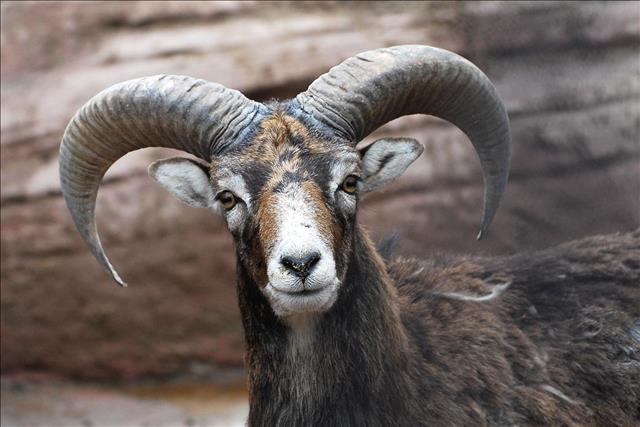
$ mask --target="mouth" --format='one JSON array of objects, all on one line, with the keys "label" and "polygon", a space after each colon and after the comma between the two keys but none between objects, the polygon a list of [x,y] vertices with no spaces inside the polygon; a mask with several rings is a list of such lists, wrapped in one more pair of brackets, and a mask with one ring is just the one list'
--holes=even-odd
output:
[{"label": "mouth", "polygon": [[303,297],[311,297],[317,295],[318,295],[324,291],[327,287],[328,286],[324,286],[324,287],[316,289],[306,289],[298,290],[294,291],[282,290],[275,288],[276,292],[278,292],[292,296]]},{"label": "mouth", "polygon": [[297,289],[282,289],[269,284],[265,290],[275,313],[280,316],[287,316],[295,314],[321,312],[328,310],[334,304],[336,297],[336,286],[329,284],[318,288],[310,289],[301,288]]}]

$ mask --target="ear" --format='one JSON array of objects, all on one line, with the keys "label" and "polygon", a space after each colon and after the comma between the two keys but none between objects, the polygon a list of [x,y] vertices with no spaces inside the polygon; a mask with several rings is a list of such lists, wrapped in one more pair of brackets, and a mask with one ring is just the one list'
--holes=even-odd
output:
[{"label": "ear", "polygon": [[401,175],[413,161],[417,159],[422,153],[424,149],[422,145],[416,140],[408,138],[388,138],[378,140],[360,151],[362,161],[363,181],[363,190],[367,192],[379,189],[383,187]]},{"label": "ear", "polygon": [[207,166],[190,159],[177,157],[157,161],[151,164],[148,169],[149,175],[180,200],[185,203],[191,206],[203,208],[209,208],[213,206],[214,202],[214,195],[209,178],[209,174]]}]

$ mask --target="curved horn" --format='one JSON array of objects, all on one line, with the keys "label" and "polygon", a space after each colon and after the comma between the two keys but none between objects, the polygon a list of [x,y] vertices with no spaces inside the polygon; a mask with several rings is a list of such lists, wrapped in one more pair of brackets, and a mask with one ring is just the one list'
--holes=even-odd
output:
[{"label": "curved horn", "polygon": [[126,286],[105,255],[98,234],[95,221],[95,205],[98,188],[103,175],[113,163],[128,152],[147,147],[163,147],[179,149],[208,161],[213,154],[221,153],[230,146],[253,120],[262,105],[246,98],[238,91],[228,89],[220,85],[185,76],[161,75],[136,79],[117,84],[101,92],[86,103],[75,115],[66,128],[60,149],[59,167],[62,193],[77,228],[93,254],[119,285]]},{"label": "curved horn", "polygon": [[406,45],[368,51],[346,60],[313,82],[306,92],[299,94],[296,98],[303,110],[340,137],[355,144],[382,125],[400,116],[419,113],[433,115],[451,122],[461,129],[471,140],[480,160],[485,181],[484,208],[478,240],[492,220],[507,182],[510,162],[510,131],[508,117],[504,106],[491,82],[474,64],[453,53],[442,49],[418,45]]}]

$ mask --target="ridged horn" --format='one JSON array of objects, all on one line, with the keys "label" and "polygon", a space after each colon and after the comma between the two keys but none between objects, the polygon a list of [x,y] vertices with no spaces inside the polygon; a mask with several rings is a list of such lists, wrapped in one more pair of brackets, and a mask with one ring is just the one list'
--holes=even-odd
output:
[{"label": "ridged horn", "polygon": [[102,177],[114,162],[129,152],[146,147],[162,147],[178,149],[209,161],[212,155],[224,152],[252,122],[262,105],[245,98],[240,92],[228,89],[221,85],[185,76],[161,75],[131,80],[111,86],[88,101],[75,115],[66,128],[60,148],[59,169],[62,192],[68,208],[78,230],[93,254],[119,285],[126,286],[109,261],[102,247],[95,223],[95,206],[98,189]]},{"label": "ridged horn", "polygon": [[444,119],[454,124],[466,134],[473,144],[480,160],[485,183],[484,204],[479,239],[492,220],[506,186],[510,164],[510,129],[506,110],[493,85],[483,72],[470,62],[458,55],[446,50],[420,45],[404,45],[364,52],[348,59],[314,81],[307,90],[296,97],[301,109],[338,136],[354,144],[358,142],[382,125],[398,117],[411,114],[428,114]]}]

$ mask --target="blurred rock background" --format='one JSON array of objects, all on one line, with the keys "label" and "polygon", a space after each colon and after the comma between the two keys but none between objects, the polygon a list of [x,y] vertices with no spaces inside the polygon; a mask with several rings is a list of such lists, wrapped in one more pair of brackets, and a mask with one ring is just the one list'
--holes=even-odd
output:
[{"label": "blurred rock background", "polygon": [[401,235],[400,253],[419,256],[442,250],[480,254],[504,254],[547,246],[588,235],[635,229],[640,223],[640,4],[636,2],[539,2],[352,3],[176,2],[2,2],[1,7],[1,321],[2,375],[95,380],[162,378],[177,376],[215,377],[242,367],[243,337],[235,293],[233,246],[222,221],[209,213],[181,205],[147,177],[146,166],[155,159],[176,154],[152,148],[127,155],[112,168],[102,185],[98,202],[98,218],[105,249],[131,286],[125,290],[114,285],[85,248],[70,219],[59,191],[57,164],[58,145],[67,122],[82,104],[102,89],[122,80],[159,73],[192,75],[238,89],[255,100],[292,97],[330,67],[363,50],[399,44],[428,44],[454,50],[478,64],[494,82],[508,107],[513,131],[513,167],[507,195],[486,240],[475,242],[481,210],[482,180],[474,150],[461,132],[441,120],[415,116],[394,121],[371,136],[413,136],[426,145],[426,152],[397,184],[365,201],[360,218],[377,240],[393,231]]}]

